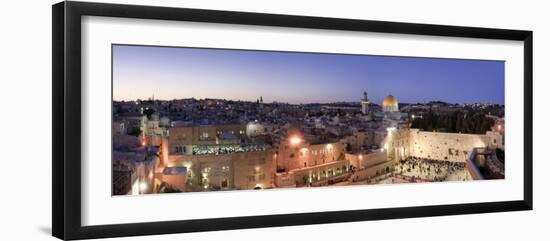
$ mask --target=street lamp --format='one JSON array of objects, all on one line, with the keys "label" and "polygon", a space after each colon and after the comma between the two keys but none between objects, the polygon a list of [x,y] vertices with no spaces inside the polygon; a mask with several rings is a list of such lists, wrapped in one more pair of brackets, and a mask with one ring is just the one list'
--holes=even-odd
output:
[{"label": "street lamp", "polygon": [[141,194],[145,193],[146,189],[147,191],[148,186],[146,182],[144,182],[140,181],[139,187],[140,193]]},{"label": "street lamp", "polygon": [[289,140],[291,145],[297,145],[301,143],[302,141],[303,140],[299,137],[297,136],[293,136],[289,138],[291,139]]}]

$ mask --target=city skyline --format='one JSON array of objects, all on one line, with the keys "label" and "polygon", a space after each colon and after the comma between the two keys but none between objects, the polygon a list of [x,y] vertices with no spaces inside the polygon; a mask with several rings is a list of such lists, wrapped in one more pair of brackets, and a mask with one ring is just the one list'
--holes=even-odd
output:
[{"label": "city skyline", "polygon": [[168,100],[193,98],[202,99],[206,98],[249,101],[256,101],[261,95],[265,103],[278,102],[297,104],[343,102],[356,102],[363,91],[367,91],[372,103],[380,104],[384,96],[391,94],[398,97],[401,103],[423,103],[431,101],[441,101],[466,104],[477,103],[504,104],[504,62],[498,61],[381,56],[241,50],[119,45],[113,45],[113,97],[115,101],[145,100],[154,95],[156,99]]}]

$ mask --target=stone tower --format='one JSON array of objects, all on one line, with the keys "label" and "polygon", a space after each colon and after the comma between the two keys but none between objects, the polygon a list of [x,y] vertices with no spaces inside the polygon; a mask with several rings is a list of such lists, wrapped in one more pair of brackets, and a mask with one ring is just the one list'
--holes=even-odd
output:
[{"label": "stone tower", "polygon": [[364,96],[361,102],[361,110],[363,114],[367,115],[369,110],[369,104],[370,104],[367,94],[366,90],[363,94]]}]

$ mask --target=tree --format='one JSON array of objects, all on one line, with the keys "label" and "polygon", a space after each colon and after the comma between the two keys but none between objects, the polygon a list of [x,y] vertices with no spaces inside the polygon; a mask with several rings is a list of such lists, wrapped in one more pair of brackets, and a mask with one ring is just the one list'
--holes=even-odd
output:
[{"label": "tree", "polygon": [[143,113],[149,117],[150,116],[157,111],[153,110],[155,109],[148,108],[144,110]]},{"label": "tree", "polygon": [[496,155],[499,160],[503,163],[505,163],[505,151],[503,149],[497,148],[496,151]]},{"label": "tree", "polygon": [[431,109],[421,118],[414,119],[412,123],[412,127],[426,131],[437,131],[459,133],[482,134],[491,129],[494,124],[494,120],[485,116],[485,113],[481,112],[477,112],[474,110],[456,111],[452,113],[444,114],[440,114],[433,112]]},{"label": "tree", "polygon": [[137,136],[141,135],[142,132],[140,127],[136,126],[135,126],[131,128],[130,129],[128,132],[129,135]]}]

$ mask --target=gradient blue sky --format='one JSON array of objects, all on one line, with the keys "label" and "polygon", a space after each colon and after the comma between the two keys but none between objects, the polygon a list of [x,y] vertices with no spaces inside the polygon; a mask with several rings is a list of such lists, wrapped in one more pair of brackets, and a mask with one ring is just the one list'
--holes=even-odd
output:
[{"label": "gradient blue sky", "polygon": [[454,103],[504,103],[504,61],[488,61],[355,55],[233,50],[140,46],[113,45],[113,100],[147,99],[154,94],[155,99],[212,98],[253,101],[263,95],[264,102],[313,103],[320,103],[346,101],[360,101],[363,91],[368,91],[370,101],[380,104],[384,96],[391,94],[397,97],[400,102],[413,103],[439,100]]}]

